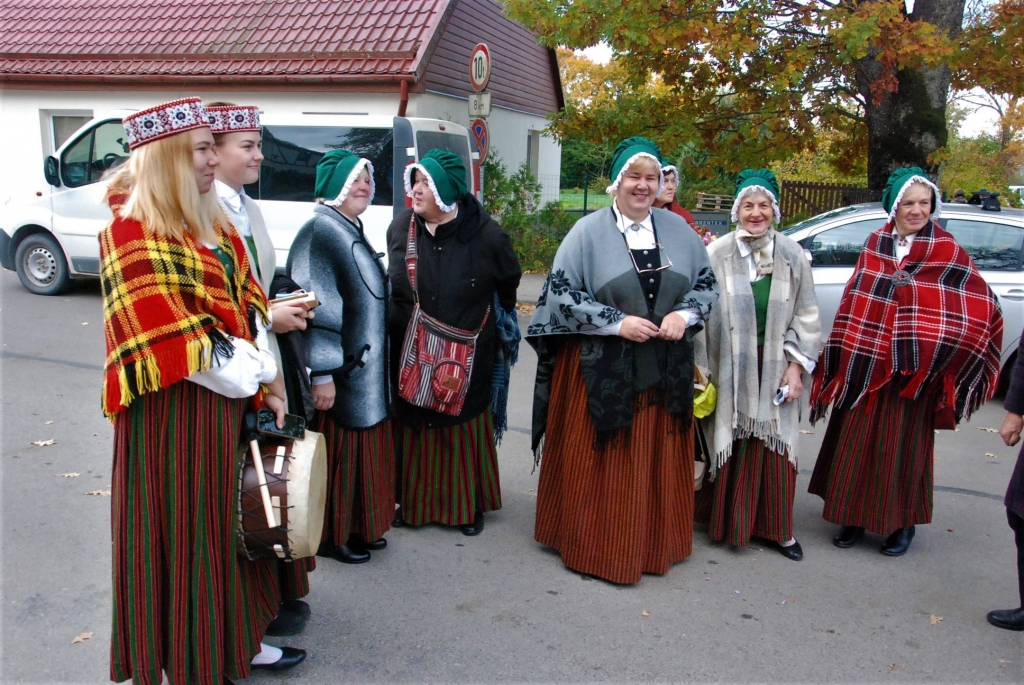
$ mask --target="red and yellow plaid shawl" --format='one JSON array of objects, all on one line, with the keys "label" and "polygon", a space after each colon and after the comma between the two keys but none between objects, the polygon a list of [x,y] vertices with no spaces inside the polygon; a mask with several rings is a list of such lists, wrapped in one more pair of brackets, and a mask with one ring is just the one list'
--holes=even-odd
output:
[{"label": "red and yellow plaid shawl", "polygon": [[230,357],[234,349],[224,334],[253,341],[255,336],[250,310],[267,322],[267,299],[251,273],[243,244],[236,234],[216,226],[221,248],[234,259],[234,275],[230,282],[220,261],[214,253],[187,234],[183,241],[159,237],[143,223],[119,217],[119,209],[128,196],[112,192],[108,197],[115,219],[100,233],[101,279],[104,298],[104,323],[107,352],[102,402],[104,414],[111,419],[141,394],[161,390],[193,374],[212,368],[214,355]]},{"label": "red and yellow plaid shawl", "polygon": [[829,405],[851,407],[863,400],[873,401],[873,394],[898,374],[909,378],[900,395],[914,400],[934,382],[942,382],[944,393],[939,407],[953,407],[957,421],[965,419],[993,395],[997,387],[1003,324],[998,301],[965,252],[950,234],[934,223],[918,232],[902,270],[896,262],[890,224],[871,234],[858,260],[854,275],[847,284],[831,333],[813,380],[810,399],[812,423],[823,417]]}]

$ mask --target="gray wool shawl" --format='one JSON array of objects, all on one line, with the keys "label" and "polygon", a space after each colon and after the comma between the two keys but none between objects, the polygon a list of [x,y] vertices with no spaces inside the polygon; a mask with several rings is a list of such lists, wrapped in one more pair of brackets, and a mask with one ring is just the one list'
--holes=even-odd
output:
[{"label": "gray wool shawl", "polygon": [[811,382],[808,373],[803,374],[804,398],[777,406],[772,402],[790,360],[784,349],[785,343],[792,343],[801,354],[816,361],[820,352],[821,326],[810,265],[799,244],[773,230],[775,246],[760,379],[758,384],[756,312],[747,266],[739,250],[735,233],[724,236],[710,245],[708,251],[712,267],[718,279],[721,295],[704,328],[695,339],[696,364],[708,372],[718,394],[716,410],[701,421],[712,451],[711,476],[715,476],[731,455],[733,441],[746,438],[757,438],[776,453],[787,454],[790,462],[797,465],[795,445],[802,408],[806,404]]}]

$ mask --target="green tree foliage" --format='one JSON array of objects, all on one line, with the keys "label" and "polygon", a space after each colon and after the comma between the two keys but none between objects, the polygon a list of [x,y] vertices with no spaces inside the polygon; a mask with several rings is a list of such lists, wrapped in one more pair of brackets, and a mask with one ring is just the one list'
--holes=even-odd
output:
[{"label": "green tree foliage", "polygon": [[590,97],[572,97],[584,88],[567,88],[567,105],[553,123],[559,137],[581,136],[596,142],[644,133],[670,151],[691,146],[709,153],[715,167],[694,169],[703,176],[735,172],[747,166],[765,166],[803,150],[817,151],[819,130],[843,132],[832,154],[840,174],[859,174],[866,149],[869,186],[879,189],[894,166],[911,163],[937,170],[930,155],[946,143],[945,111],[953,56],[959,47],[965,0],[917,0],[908,15],[904,0],[843,0],[812,2],[801,0],[572,0],[505,0],[509,16],[537,29],[546,43],[577,49],[604,42],[611,46],[617,58],[601,72]]}]

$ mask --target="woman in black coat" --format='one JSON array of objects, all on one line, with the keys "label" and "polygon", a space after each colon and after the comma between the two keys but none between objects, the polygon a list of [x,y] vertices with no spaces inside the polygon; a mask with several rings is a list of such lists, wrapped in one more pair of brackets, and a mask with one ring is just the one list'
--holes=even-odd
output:
[{"label": "woman in black coat", "polygon": [[414,311],[414,295],[407,268],[406,253],[412,227],[418,259],[416,282],[422,312],[454,327],[472,332],[480,328],[466,399],[459,415],[448,415],[410,404],[395,391],[396,443],[400,461],[396,495],[401,506],[394,524],[420,525],[431,522],[460,526],[465,535],[477,535],[484,527],[483,512],[500,509],[501,501],[497,454],[490,406],[496,339],[494,304],[509,312],[514,310],[521,270],[510,239],[467,190],[465,166],[460,158],[451,152],[433,149],[405,171],[405,186],[414,206],[399,214],[388,229],[389,271],[393,298],[387,326],[391,340],[392,377],[399,382],[403,342]]}]

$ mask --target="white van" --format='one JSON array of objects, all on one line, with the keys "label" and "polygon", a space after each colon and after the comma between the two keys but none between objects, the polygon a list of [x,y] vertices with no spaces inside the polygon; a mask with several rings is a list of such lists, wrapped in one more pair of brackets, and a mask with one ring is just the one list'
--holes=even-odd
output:
[{"label": "white van", "polygon": [[[245,187],[247,194],[259,203],[277,253],[277,264],[283,268],[295,233],[312,216],[316,166],[327,149],[346,148],[372,161],[374,168],[375,198],[362,217],[370,244],[386,255],[385,231],[395,215],[408,206],[403,183],[403,169],[431,148],[442,148],[459,155],[467,168],[467,186],[479,190],[474,178],[469,132],[465,127],[446,121],[400,117],[326,115],[262,116],[264,160],[258,182]],[[10,203],[0,218],[0,266],[16,271],[24,287],[36,294],[55,295],[63,291],[73,278],[99,276],[99,247],[97,236],[112,218],[105,200],[106,184],[101,180],[106,171],[126,160],[129,150],[121,120],[132,111],[123,109],[98,116],[70,137],[53,156],[45,158],[43,170],[50,192]]]}]

